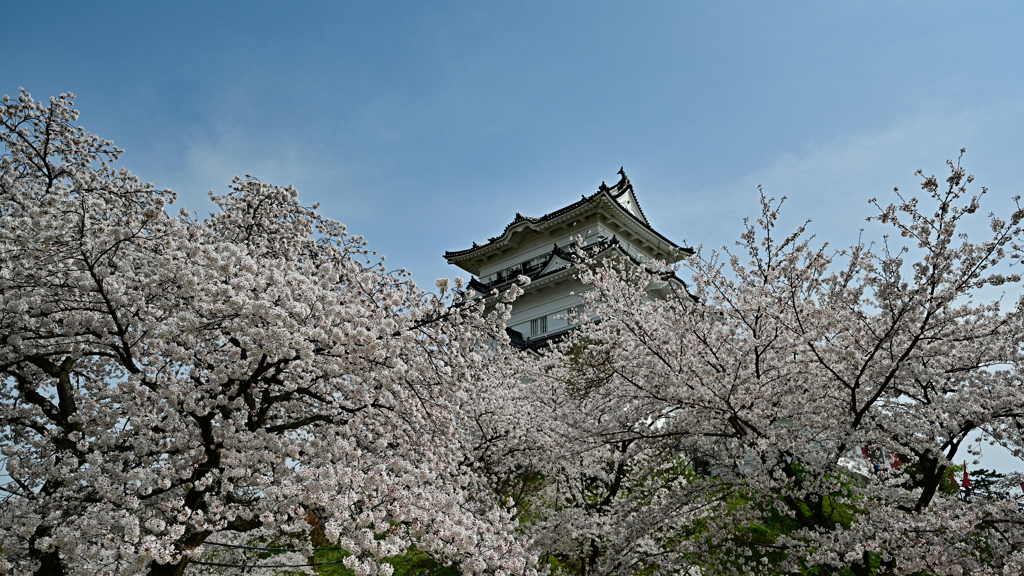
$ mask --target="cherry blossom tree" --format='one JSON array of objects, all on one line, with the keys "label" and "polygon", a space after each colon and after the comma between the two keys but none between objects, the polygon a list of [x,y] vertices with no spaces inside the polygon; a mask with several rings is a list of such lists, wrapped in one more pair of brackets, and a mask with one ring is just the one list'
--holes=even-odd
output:
[{"label": "cherry blossom tree", "polygon": [[176,197],[113,165],[121,150],[76,126],[72,94],[37,102],[25,91],[0,105],[0,436],[8,476],[0,509],[0,574],[183,574],[188,566],[211,570],[212,551],[259,542],[296,551],[287,563],[312,556],[311,531],[345,553],[344,565],[359,576],[390,575],[391,567],[379,560],[414,548],[467,573],[533,574],[535,565],[510,511],[473,467],[464,407],[469,406],[492,358],[503,354],[505,305],[488,312],[439,281],[440,296],[425,293],[404,272],[388,273],[360,237],[348,234],[343,225],[299,204],[295,189],[266,184],[248,176],[235,179],[227,196],[210,195],[218,210],[206,220],[184,211],[171,217],[166,210]]},{"label": "cherry blossom tree", "polygon": [[749,223],[735,249],[699,254],[685,264],[692,275],[690,294],[652,300],[645,289],[675,269],[612,259],[579,263],[580,279],[594,288],[584,295],[587,312],[578,331],[551,348],[529,375],[535,393],[524,395],[541,427],[531,435],[533,449],[505,474],[527,487],[533,513],[523,517],[546,558],[578,574],[692,573],[929,574],[1018,574],[1024,567],[1024,519],[1014,499],[961,499],[949,469],[961,460],[975,457],[967,447],[980,435],[993,439],[1024,460],[1024,386],[1021,381],[1024,304],[1001,295],[1005,285],[1019,286],[1020,278],[1006,269],[1020,260],[1021,208],[1002,218],[990,214],[982,241],[973,241],[962,231],[977,220],[984,189],[974,196],[967,191],[972,180],[956,161],[944,182],[921,173],[924,201],[899,195],[896,204],[881,205],[872,225],[889,226],[895,233],[839,251],[816,245],[803,225],[790,234],[778,234],[780,202],[762,196],[760,217]]},{"label": "cherry blossom tree", "polygon": [[444,280],[429,295],[402,272],[388,272],[361,238],[299,202],[295,189],[237,177],[211,217],[166,211],[175,197],[114,166],[121,150],[77,127],[71,94],[37,103],[26,91],[0,105],[0,438],[8,479],[0,506],[0,572],[16,574],[170,574],[311,569],[314,547],[333,549],[357,576],[391,576],[386,559],[412,550],[467,573],[535,575],[543,563],[556,572],[581,574],[851,573],[1014,574],[1024,569],[1024,519],[1015,500],[961,496],[951,472],[958,462],[973,459],[972,438],[985,434],[1024,459],[1024,388],[1021,383],[1024,308],[999,293],[1021,280],[1006,269],[1020,258],[1023,210],[988,218],[988,231],[979,243],[961,233],[977,216],[983,195],[967,193],[972,178],[955,162],[945,183],[922,174],[925,201],[905,198],[879,207],[878,222],[900,233],[838,251],[816,246],[804,227],[779,236],[779,203],[762,196],[762,212],[731,251],[700,253],[687,263],[692,285],[668,298],[651,299],[645,289],[676,269],[609,258],[578,263],[580,278],[590,286],[578,329],[537,358],[511,352],[503,325],[519,288],[482,298]]}]

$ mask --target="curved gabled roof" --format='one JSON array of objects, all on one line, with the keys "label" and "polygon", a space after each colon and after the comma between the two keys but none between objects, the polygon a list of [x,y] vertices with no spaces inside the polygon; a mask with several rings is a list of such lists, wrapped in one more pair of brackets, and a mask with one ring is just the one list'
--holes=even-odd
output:
[{"label": "curved gabled roof", "polygon": [[[486,248],[497,242],[507,238],[511,229],[521,223],[540,224],[558,217],[592,202],[598,201],[602,196],[606,196],[616,201],[615,204],[622,208],[623,212],[643,227],[664,241],[670,246],[689,254],[693,253],[692,249],[679,246],[652,228],[637,200],[631,184],[623,168],[619,168],[620,179],[614,186],[608,187],[603,181],[595,193],[589,196],[583,196],[581,200],[540,217],[531,217],[516,213],[515,219],[507,225],[501,234],[491,238],[484,244],[478,244],[474,242],[471,248],[459,251],[446,251],[444,255],[446,259],[458,258]],[[627,209],[619,202],[620,198],[628,193],[637,208],[638,215]]]},{"label": "curved gabled roof", "polygon": [[[576,264],[580,262],[580,254],[572,250],[554,245],[552,251],[548,253],[543,263],[537,266],[537,272],[524,273],[530,278],[530,285],[535,287],[537,283],[547,278],[569,270]],[[602,240],[581,248],[585,257],[594,259],[603,257],[613,250],[637,265],[644,264],[627,250],[617,238],[613,237],[609,240]],[[486,283],[474,277],[469,280],[468,287],[486,298],[496,295],[498,291],[506,289],[513,283],[518,282],[518,277],[512,275]],[[672,272],[659,273],[663,281],[677,281],[692,300],[697,301],[688,291],[686,283]],[[566,262],[565,266],[549,267],[551,262],[556,259]],[[648,268],[648,272],[656,272]]]}]

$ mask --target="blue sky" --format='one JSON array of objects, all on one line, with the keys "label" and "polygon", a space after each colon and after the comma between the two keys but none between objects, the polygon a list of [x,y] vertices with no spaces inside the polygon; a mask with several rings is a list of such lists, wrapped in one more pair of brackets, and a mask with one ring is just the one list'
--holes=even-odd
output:
[{"label": "blue sky", "polygon": [[1005,207],[1024,187],[1024,4],[1005,2],[550,2],[254,2],[14,3],[5,6],[4,65],[0,66],[0,92],[12,94],[22,85],[40,99],[68,90],[77,94],[82,126],[127,150],[121,161],[141,178],[179,192],[179,204],[206,213],[208,189],[224,193],[232,175],[248,173],[270,182],[297,185],[302,198],[366,237],[393,267],[407,267],[422,286],[458,273],[441,255],[495,235],[519,212],[540,216],[592,192],[624,166],[654,227],[680,244],[720,246],[736,239],[744,216],[757,212],[757,183],[772,195],[789,197],[784,219],[791,224],[812,218],[811,231],[836,246],[854,243],[870,211],[867,198],[888,199],[893,187],[916,190],[915,169],[942,174],[945,160],[967,147],[966,165],[991,192],[990,208]]}]

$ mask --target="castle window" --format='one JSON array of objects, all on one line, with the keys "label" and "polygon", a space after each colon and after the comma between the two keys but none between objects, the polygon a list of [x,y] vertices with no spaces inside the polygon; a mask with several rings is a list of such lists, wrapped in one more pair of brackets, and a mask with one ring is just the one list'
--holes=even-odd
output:
[{"label": "castle window", "polygon": [[569,325],[576,325],[582,317],[584,310],[583,304],[578,304],[571,307],[566,310],[566,315]]},{"label": "castle window", "polygon": [[543,334],[547,332],[547,318],[548,317],[544,316],[539,318],[531,320],[530,324],[531,330],[531,336],[537,336]]}]

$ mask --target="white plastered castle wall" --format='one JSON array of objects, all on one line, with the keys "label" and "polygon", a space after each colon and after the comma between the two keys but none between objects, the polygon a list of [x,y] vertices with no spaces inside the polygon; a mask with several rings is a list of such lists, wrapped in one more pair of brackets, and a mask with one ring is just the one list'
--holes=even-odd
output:
[{"label": "white plastered castle wall", "polygon": [[567,250],[581,237],[589,244],[615,240],[615,246],[640,261],[656,258],[677,261],[684,256],[684,251],[652,229],[638,206],[632,188],[624,172],[620,171],[622,178],[611,190],[603,185],[597,193],[563,209],[539,218],[517,217],[501,235],[483,244],[475,244],[473,250],[445,254],[449,261],[472,273],[485,286],[496,286],[503,289],[526,268],[533,281],[514,304],[507,326],[518,332],[526,339],[550,336],[569,328],[566,317],[570,309],[582,302],[582,293],[589,288],[576,280],[571,270],[557,271],[562,261],[552,254],[555,247]]},{"label": "white plastered castle wall", "polygon": [[569,327],[568,322],[564,317],[570,308],[581,303],[583,291],[588,290],[586,286],[574,278],[570,278],[554,286],[526,292],[513,304],[513,311],[507,325],[525,336],[532,336],[530,322],[535,319],[546,317],[547,330],[548,334],[559,332]]}]

